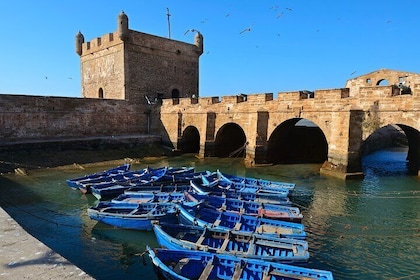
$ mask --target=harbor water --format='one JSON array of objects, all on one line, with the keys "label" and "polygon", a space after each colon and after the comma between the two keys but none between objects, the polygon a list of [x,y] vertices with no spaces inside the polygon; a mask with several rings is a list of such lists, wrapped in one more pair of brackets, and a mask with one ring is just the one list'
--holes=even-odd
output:
[{"label": "harbor water", "polygon": [[[360,180],[347,181],[319,175],[320,164],[295,164],[245,168],[241,159],[223,158],[196,159],[193,154],[169,158],[144,160],[133,165],[131,169],[139,169],[149,166],[194,166],[197,171],[206,170],[215,171],[219,169],[223,172],[237,175],[296,183],[291,201],[303,212],[311,259],[303,266],[333,271],[334,279],[420,279],[420,177],[408,175],[405,158],[408,150],[399,148],[374,153],[363,158],[365,178]],[[97,203],[93,195],[85,195],[66,186],[66,180],[110,168],[115,166],[101,166],[82,170],[77,168],[33,170],[26,176],[7,174],[0,177],[0,206],[12,216],[24,229],[96,279],[156,279],[150,260],[144,252],[147,245],[154,247],[158,245],[153,233],[118,229],[91,220],[87,215],[87,208]]]}]

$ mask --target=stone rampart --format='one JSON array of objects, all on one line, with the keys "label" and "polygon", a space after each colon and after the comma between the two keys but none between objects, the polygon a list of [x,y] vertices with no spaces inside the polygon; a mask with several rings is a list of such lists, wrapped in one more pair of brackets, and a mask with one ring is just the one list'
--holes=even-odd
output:
[{"label": "stone rampart", "polygon": [[[49,97],[18,95],[0,95],[0,142],[7,142],[22,141],[28,139],[40,139],[105,136],[148,133],[148,109],[145,105],[133,104],[124,100],[91,99],[83,98]],[[153,123],[157,126],[156,122],[149,122],[149,124]]]}]

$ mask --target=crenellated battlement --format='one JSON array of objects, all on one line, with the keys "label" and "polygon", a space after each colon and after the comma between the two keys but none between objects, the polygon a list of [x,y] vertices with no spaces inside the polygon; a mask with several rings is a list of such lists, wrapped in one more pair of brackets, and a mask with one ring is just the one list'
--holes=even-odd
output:
[{"label": "crenellated battlement", "polygon": [[118,44],[122,44],[124,42],[117,36],[117,32],[112,32],[114,33],[109,33],[104,35],[100,37],[98,37],[88,42],[83,43],[82,46],[82,55],[92,54],[93,53],[109,48]]},{"label": "crenellated battlement", "polygon": [[302,102],[307,99],[320,100],[338,100],[350,97],[350,89],[346,88],[339,89],[316,90],[315,92],[305,91],[279,92],[275,99],[273,93],[243,94],[231,95],[216,97],[189,98],[169,99],[163,99],[163,106],[187,106],[191,105],[204,106],[224,104],[236,104],[245,103],[249,105],[262,105],[268,103],[276,102],[280,103],[287,102]]}]

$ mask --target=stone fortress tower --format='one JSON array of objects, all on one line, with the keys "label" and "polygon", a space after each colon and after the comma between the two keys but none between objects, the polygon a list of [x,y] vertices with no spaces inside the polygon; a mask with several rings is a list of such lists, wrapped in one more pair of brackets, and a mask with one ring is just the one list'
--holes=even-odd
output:
[{"label": "stone fortress tower", "polygon": [[203,51],[203,36],[198,31],[195,35],[194,44],[190,44],[170,39],[147,34],[129,29],[129,21],[126,13],[122,12],[118,15],[117,24],[117,30],[97,38],[89,42],[85,42],[83,34],[79,32],[75,39],[77,53],[80,57],[81,65],[81,74],[82,96],[88,98],[121,99],[139,103],[154,102],[158,99],[192,97],[199,97],[199,58]]}]

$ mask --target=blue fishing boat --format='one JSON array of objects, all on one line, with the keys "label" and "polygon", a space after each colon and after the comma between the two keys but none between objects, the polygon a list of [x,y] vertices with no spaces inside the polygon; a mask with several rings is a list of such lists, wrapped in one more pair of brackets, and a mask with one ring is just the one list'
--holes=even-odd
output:
[{"label": "blue fishing boat", "polygon": [[110,199],[115,197],[134,186],[144,184],[153,184],[160,180],[166,173],[168,167],[160,167],[158,168],[148,168],[144,169],[144,171],[141,175],[136,178],[135,182],[132,180],[119,181],[108,183],[101,183],[95,184],[91,186],[91,191],[94,196],[99,200],[104,199]]},{"label": "blue fishing boat", "polygon": [[89,217],[94,220],[113,226],[124,229],[145,230],[152,230],[151,220],[158,220],[163,222],[176,223],[178,222],[177,215],[177,207],[172,203],[144,203],[140,204],[126,203],[114,203],[107,201],[99,202],[97,206],[89,207],[87,211]]},{"label": "blue fishing boat", "polygon": [[203,227],[211,227],[238,230],[258,233],[259,234],[273,235],[279,237],[302,239],[306,239],[306,232],[303,224],[264,218],[244,214],[240,214],[229,212],[220,212],[216,210],[198,205],[191,207],[187,205],[178,205],[179,213],[179,222],[182,224],[191,225],[195,225]]},{"label": "blue fishing boat", "polygon": [[254,259],[246,259],[229,255],[198,251],[184,250],[173,250],[158,248],[153,249],[147,247],[148,254],[152,261],[156,273],[159,279],[181,280],[194,279],[205,280],[203,279],[242,280],[270,280],[301,279],[333,280],[333,274],[329,271],[308,268],[286,264]]},{"label": "blue fishing boat", "polygon": [[209,228],[196,226],[176,224],[167,224],[154,221],[152,224],[155,235],[160,246],[168,249],[177,250],[184,250],[182,249],[205,251],[214,253],[234,255],[245,258],[257,258],[261,260],[288,263],[307,262],[309,258],[308,245],[307,241],[287,238],[281,238],[248,232],[228,230],[219,228]]},{"label": "blue fishing boat", "polygon": [[266,218],[286,221],[295,222],[301,222],[303,216],[298,207],[287,206],[275,204],[263,203],[252,201],[245,201],[241,199],[233,198],[228,198],[219,196],[209,195],[204,196],[200,194],[196,194],[192,192],[185,192],[185,200],[194,201],[201,201],[205,206],[221,211],[226,211],[240,214],[244,214]]},{"label": "blue fishing boat", "polygon": [[121,174],[122,173],[126,172],[130,169],[130,165],[131,164],[127,163],[104,171],[94,173],[80,177],[66,180],[67,185],[73,189],[76,190],[80,189],[79,188],[79,184],[82,183],[87,183],[90,181],[96,181],[96,182],[100,181],[105,180],[105,178],[111,175]]},{"label": "blue fishing boat", "polygon": [[[140,176],[135,180],[120,181],[106,185],[106,183],[91,185],[91,192],[97,199],[102,200],[111,199],[116,197],[126,191],[159,191],[161,186],[174,186],[182,184],[189,184],[190,178],[196,178],[197,175],[202,173],[195,173],[193,168],[183,167],[161,167],[159,168],[148,168],[147,172]],[[173,189],[173,187],[168,187],[167,189]],[[187,189],[185,186],[183,190]],[[171,190],[164,190],[169,191]]]},{"label": "blue fishing boat", "polygon": [[273,181],[262,179],[255,178],[251,177],[246,177],[240,176],[224,173],[217,169],[216,173],[218,178],[220,178],[229,182],[234,182],[242,184],[247,184],[260,186],[275,187],[279,187],[288,189],[292,190],[296,187],[294,183],[281,182],[277,181]]},{"label": "blue fishing boat", "polygon": [[199,180],[195,180],[194,182],[209,190],[216,191],[229,191],[247,193],[254,193],[262,195],[282,197],[286,197],[289,196],[291,189],[278,186],[260,185],[241,183],[218,177],[217,174],[211,173],[213,174],[205,175],[201,176],[201,183]]},{"label": "blue fishing boat", "polygon": [[150,202],[155,203],[160,202],[167,202],[178,203],[182,202],[186,200],[185,192],[162,192],[158,191],[144,192],[136,192],[128,191],[111,200],[111,202],[116,203],[133,203],[137,204]]},{"label": "blue fishing boat", "polygon": [[97,189],[105,188],[110,187],[117,184],[124,185],[129,185],[140,181],[145,183],[146,176],[150,176],[150,173],[154,170],[148,167],[140,170],[129,171],[117,174],[113,174],[93,180],[86,182],[78,182],[79,190],[83,193],[92,193],[91,189],[93,186]]},{"label": "blue fishing boat", "polygon": [[289,205],[292,203],[286,194],[282,193],[276,193],[260,192],[255,189],[242,188],[238,190],[234,188],[229,188],[223,187],[221,188],[213,186],[211,187],[206,186],[201,183],[200,178],[195,180],[191,180],[190,183],[192,187],[196,192],[209,193],[213,195],[231,198],[235,198],[240,199],[246,201],[254,201],[263,203],[280,204],[285,205]]}]

